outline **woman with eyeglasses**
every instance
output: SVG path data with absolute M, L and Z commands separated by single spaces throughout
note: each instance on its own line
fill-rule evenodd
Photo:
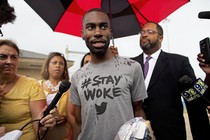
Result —
M 69 80 L 68 68 L 67 67 L 67 62 L 63 55 L 64 54 L 62 54 L 58 52 L 51 52 L 46 59 L 41 72 L 42 80 L 39 81 L 44 91 L 46 98 L 48 106 L 49 105 L 59 90 L 59 86 L 62 80 Z M 70 125 L 68 123 L 66 117 L 66 113 L 67 95 L 68 91 L 64 93 L 63 93 L 57 104 L 57 108 L 58 112 L 57 116 L 58 116 L 56 125 L 53 129 L 49 130 L 45 138 L 45 140 L 69 140 Z
M 20 130 L 25 126 L 22 130 L 22 134 L 18 140 L 37 140 L 37 133 L 42 132 L 47 128 L 52 127 L 56 124 L 56 120 L 54 114 L 56 111 L 56 109 L 51 110 L 49 114 L 43 118 L 42 117 L 44 110 L 43 108 L 46 106 L 46 100 L 43 91 L 40 86 L 37 80 L 21 75 L 17 75 L 17 69 L 19 60 L 19 56 L 20 52 L 18 47 L 13 41 L 9 40 L 0 40 L 0 132 L 0 137 L 4 136 L 5 133 L 10 132 L 14 130 Z M 42 124 L 38 126 L 38 121 Z M 39 126 L 44 126 L 40 128 Z

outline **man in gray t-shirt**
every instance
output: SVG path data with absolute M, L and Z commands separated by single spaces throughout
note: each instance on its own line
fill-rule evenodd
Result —
M 78 136 L 78 139 L 85 140 L 113 140 L 119 129 L 125 122 L 135 117 L 146 117 L 142 108 L 142 102 L 147 96 L 142 71 L 140 65 L 136 61 L 126 58 L 118 57 L 114 57 L 108 48 L 111 36 L 110 23 L 107 14 L 99 9 L 92 9 L 85 14 L 83 18 L 83 25 L 82 36 L 85 41 L 87 46 L 90 50 L 91 56 L 91 61 L 74 74 L 71 79 L 72 84 L 71 87 L 71 101 L 75 106 L 75 116 L 76 122 L 74 127 L 73 134 Z

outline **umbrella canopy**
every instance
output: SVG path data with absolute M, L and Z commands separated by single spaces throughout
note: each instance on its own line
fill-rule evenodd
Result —
M 68 34 L 81 37 L 82 21 L 82 17 L 89 9 L 94 8 L 100 8 L 110 14 L 111 20 L 111 26 L 113 33 L 113 37 L 116 38 L 134 35 L 139 33 L 142 25 L 149 21 L 159 22 L 165 18 L 180 7 L 190 1 L 188 0 L 166 0 L 168 1 L 162 0 L 52 0 L 25 0 L 40 16 L 54 31 Z

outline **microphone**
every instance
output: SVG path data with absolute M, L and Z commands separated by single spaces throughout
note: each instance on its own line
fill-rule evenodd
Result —
M 199 18 L 204 19 L 210 19 L 210 11 L 203 11 L 199 13 L 198 16 Z
M 209 105 L 210 103 L 210 102 L 204 95 L 204 94 L 208 88 L 208 87 L 201 78 L 199 78 L 194 81 L 189 77 L 186 75 L 182 76 L 179 80 L 179 85 L 183 91 L 181 94 L 181 96 L 187 100 L 189 102 L 202 97 Z
M 67 80 L 62 80 L 60 85 L 59 86 L 59 90 L 55 97 L 54 97 L 52 101 L 45 111 L 44 110 L 43 117 L 42 118 L 49 114 L 50 110 L 52 110 L 56 105 L 58 101 L 64 92 L 66 92 L 70 87 L 71 83 Z

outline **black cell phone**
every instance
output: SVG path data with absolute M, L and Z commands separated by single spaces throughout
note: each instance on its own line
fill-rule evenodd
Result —
M 208 37 L 204 38 L 204 39 L 200 41 L 200 52 L 205 56 L 203 58 L 205 59 L 205 63 L 208 64 L 210 64 L 210 41 L 209 37 Z

